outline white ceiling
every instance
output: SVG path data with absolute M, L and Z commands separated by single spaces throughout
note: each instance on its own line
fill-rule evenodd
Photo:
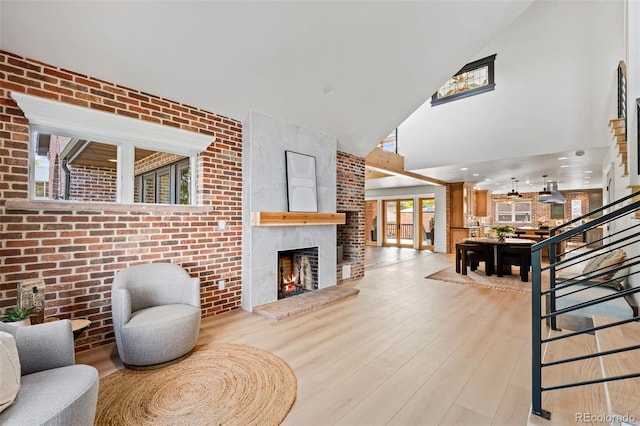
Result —
M 465 63 L 480 56 L 505 31 L 513 31 L 523 13 L 541 13 L 530 6 L 533 0 L 491 1 L 487 0 L 451 1 L 250 1 L 23 1 L 0 0 L 0 49 L 12 52 L 241 120 L 253 110 L 337 136 L 340 150 L 363 156 L 422 105 L 438 87 Z M 411 170 L 445 181 L 467 181 L 497 192 L 516 175 L 521 189 L 528 178 L 537 191 L 542 188 L 542 174 L 576 188 L 583 185 L 584 169 L 594 169 L 590 185 L 600 186 L 603 146 L 574 141 L 567 148 L 557 143 L 541 152 L 525 152 L 517 145 L 509 146 L 498 140 L 497 147 L 505 158 L 493 161 L 467 149 L 452 148 L 456 156 L 442 156 L 442 162 L 417 161 L 420 145 L 407 155 Z M 415 186 L 422 183 L 398 178 L 367 182 L 367 187 Z M 561 154 L 570 157 L 574 165 L 566 170 L 559 168 Z M 583 157 L 575 157 L 576 146 L 587 151 Z M 531 43 L 515 43 L 515 50 Z M 554 20 L 542 15 L 542 22 Z M 531 26 L 538 32 L 539 21 Z
M 429 97 L 437 87 L 480 49 L 493 36 L 516 18 L 533 0 L 499 1 L 281 1 L 22 1 L 0 0 L 0 47 L 4 50 L 73 70 L 241 120 L 253 110 L 337 136 L 339 150 L 363 156 Z
M 443 166 L 422 169 L 415 171 L 420 174 L 448 182 L 466 182 L 475 184 L 477 189 L 487 189 L 495 193 L 505 193 L 510 191 L 515 184 L 511 177 L 518 179 L 517 188 L 519 192 L 537 192 L 542 190 L 544 186 L 544 180 L 543 175 L 547 175 L 546 181 L 558 182 L 558 190 L 569 190 L 602 188 L 602 160 L 607 150 L 606 148 L 595 148 L 584 151 L 584 155 L 576 155 L 576 151 L 556 153 L 479 162 L 464 162 Z M 370 180 L 366 181 L 366 189 L 382 189 L 412 186 L 423 186 L 425 181 L 404 177 L 395 176 L 387 178 Z

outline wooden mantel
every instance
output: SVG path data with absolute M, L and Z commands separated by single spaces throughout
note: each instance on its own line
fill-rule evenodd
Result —
M 251 217 L 251 222 L 252 226 L 281 226 L 326 225 L 338 225 L 346 223 L 346 213 L 324 213 L 302 212 L 260 212 L 252 212 Z

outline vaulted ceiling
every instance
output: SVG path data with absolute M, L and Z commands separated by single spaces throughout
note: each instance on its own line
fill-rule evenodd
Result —
M 558 93 L 605 95 L 591 84 L 596 76 L 587 81 L 575 77 L 594 72 L 591 62 L 598 52 L 582 52 L 575 45 L 588 30 L 587 43 L 593 44 L 601 34 L 591 30 L 589 19 L 605 20 L 600 9 L 578 14 L 568 8 L 581 4 L 621 4 L 621 0 L 602 2 L 450 0 L 401 1 L 94 1 L 88 2 L 66 1 L 0 0 L 0 49 L 12 52 L 241 120 L 253 110 L 337 136 L 339 149 L 363 157 L 395 127 L 401 126 L 400 142 L 409 170 L 445 181 L 463 180 L 484 185 L 489 172 L 501 171 L 493 180 L 509 190 L 509 176 L 542 180 L 544 170 L 559 170 L 556 157 L 566 154 L 584 168 L 599 167 L 607 140 L 594 136 L 593 128 L 607 122 L 608 106 L 568 98 L 566 104 L 548 98 Z M 495 108 L 500 118 L 484 122 L 473 108 L 480 101 L 468 101 L 449 108 L 460 121 L 444 118 L 446 109 L 425 113 L 425 102 L 437 88 L 464 64 L 485 54 L 497 53 L 500 78 L 493 101 L 486 95 L 478 109 Z M 533 84 L 533 97 L 514 85 L 514 99 L 500 98 L 514 78 L 522 76 Z M 550 60 L 565 74 L 539 89 Z M 398 177 L 379 182 L 380 188 L 421 184 Z M 551 55 L 536 62 L 522 52 Z M 533 104 L 537 96 L 548 103 L 543 108 Z M 572 155 L 585 148 L 586 156 Z
M 22 1 L 0 0 L 0 49 L 131 87 L 237 119 L 243 120 L 251 109 L 337 136 L 341 150 L 363 156 L 428 98 L 454 72 L 476 54 L 493 36 L 511 23 L 530 4 L 532 0 L 502 1 L 272 1 Z

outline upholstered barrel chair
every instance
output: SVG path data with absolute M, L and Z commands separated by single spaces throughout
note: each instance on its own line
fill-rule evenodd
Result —
M 127 268 L 119 271 L 114 278 L 112 290 L 112 315 L 118 353 L 124 365 L 131 368 L 157 366 L 178 360 L 191 353 L 197 342 L 199 331 L 201 314 L 200 303 L 200 282 L 198 278 L 191 278 L 183 268 L 177 265 L 168 263 L 151 263 Z
M 68 319 L 35 325 L 20 327 L 0 322 L 0 425 L 7 426 L 41 425 L 54 426 L 93 426 L 99 387 L 99 377 L 97 369 L 89 365 L 75 364 L 74 340 L 71 323 Z

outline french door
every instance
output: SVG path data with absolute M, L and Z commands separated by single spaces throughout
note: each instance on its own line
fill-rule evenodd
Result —
M 419 201 L 420 208 L 419 209 L 419 227 L 420 249 L 434 250 L 435 226 L 435 198 L 431 197 L 427 198 L 420 198 Z
M 393 200 L 383 200 L 383 246 L 409 247 L 413 247 L 414 237 L 414 199 L 397 199 Z

